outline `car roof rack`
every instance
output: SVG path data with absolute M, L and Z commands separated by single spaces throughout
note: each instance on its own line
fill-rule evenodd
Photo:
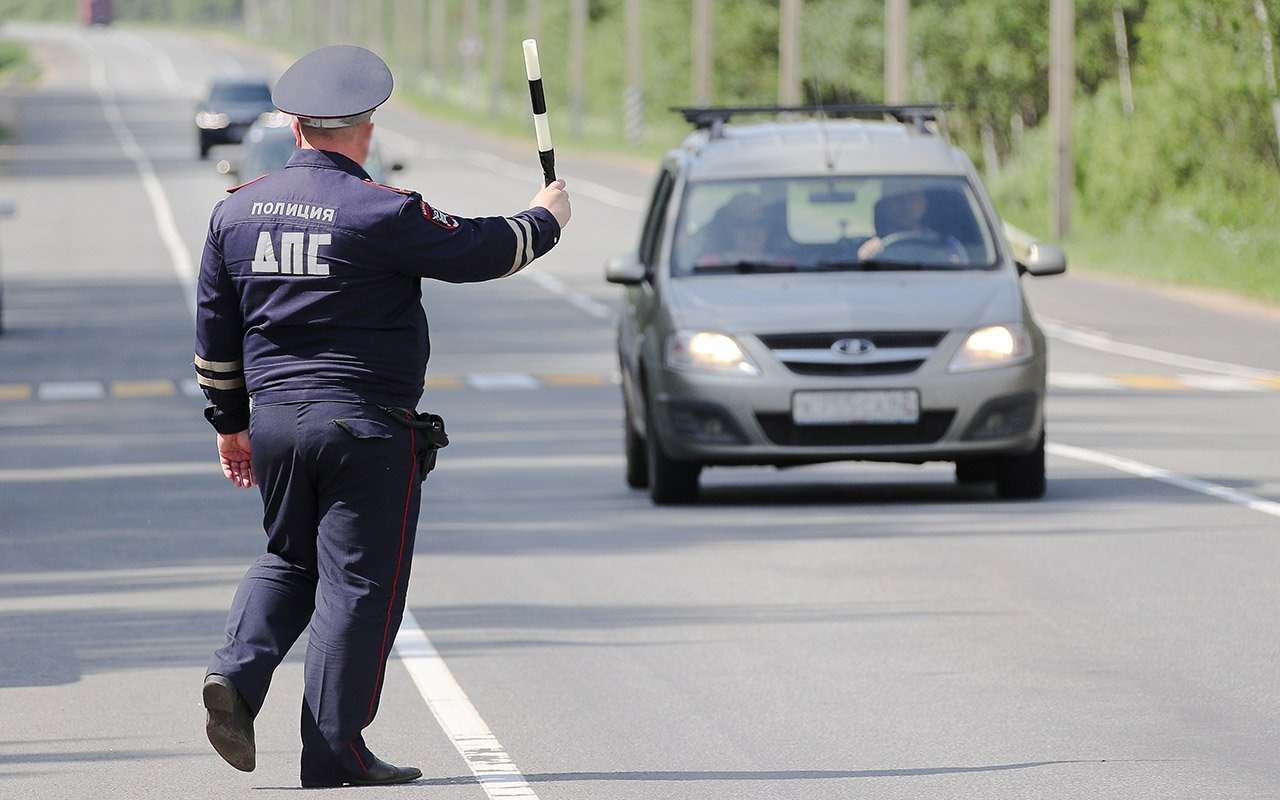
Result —
M 890 117 L 904 124 L 912 124 L 918 132 L 928 133 L 927 123 L 938 121 L 943 111 L 951 107 L 945 103 L 931 102 L 908 104 L 837 104 L 725 106 L 698 106 L 676 107 L 670 109 L 681 114 L 687 122 L 697 129 L 709 129 L 713 138 L 720 138 L 723 126 L 732 116 L 753 115 L 804 114 L 831 117 Z

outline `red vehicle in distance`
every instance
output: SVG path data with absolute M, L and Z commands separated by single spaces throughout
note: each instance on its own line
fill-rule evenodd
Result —
M 97 25 L 109 25 L 112 21 L 112 0 L 80 0 L 79 9 L 81 23 L 86 26 Z

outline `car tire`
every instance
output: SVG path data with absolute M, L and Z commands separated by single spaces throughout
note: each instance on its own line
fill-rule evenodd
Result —
M 1000 462 L 998 458 L 988 457 L 962 460 L 955 462 L 955 473 L 956 481 L 961 484 L 974 484 L 995 481 L 998 477 Z
M 652 501 L 655 505 L 672 505 L 689 503 L 697 499 L 699 476 L 702 468 L 700 464 L 672 459 L 663 450 L 654 420 L 654 403 L 651 398 L 646 398 L 646 429 L 645 444 L 649 490 Z
M 1026 453 L 1003 457 L 998 467 L 996 486 L 998 496 L 1005 499 L 1037 499 L 1044 496 L 1046 489 L 1045 456 L 1045 435 L 1042 430 L 1037 444 L 1034 449 Z
M 624 410 L 624 444 L 626 465 L 625 470 L 625 477 L 627 485 L 634 489 L 646 489 L 649 485 L 649 469 L 645 438 L 639 435 L 635 429 L 632 412 L 624 392 L 623 400 Z

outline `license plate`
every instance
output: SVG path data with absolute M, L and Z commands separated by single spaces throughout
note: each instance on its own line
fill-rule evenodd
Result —
M 858 390 L 854 391 L 803 391 L 794 393 L 792 401 L 792 416 L 796 425 L 870 424 L 913 424 L 918 422 L 920 413 L 919 393 L 915 390 Z

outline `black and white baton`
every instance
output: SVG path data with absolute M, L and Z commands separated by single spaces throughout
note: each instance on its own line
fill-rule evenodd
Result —
M 554 163 L 555 159 L 548 119 L 536 39 L 526 39 L 522 44 L 531 99 L 534 125 L 539 156 L 543 171 L 545 184 L 549 185 L 556 180 Z

